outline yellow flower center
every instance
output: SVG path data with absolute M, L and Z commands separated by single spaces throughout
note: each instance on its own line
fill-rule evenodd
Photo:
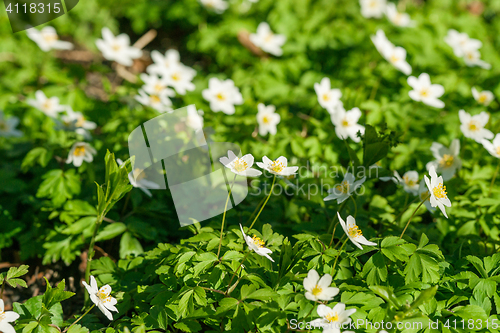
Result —
M 272 40 L 273 36 L 272 32 L 271 34 L 270 32 L 265 38 L 265 40 L 264 38 L 265 42 L 270 42 Z
M 330 100 L 330 96 L 327 94 L 323 94 L 323 100 L 325 101 L 329 101 Z
M 270 167 L 270 170 L 274 171 L 272 172 L 278 173 L 282 171 L 285 167 L 282 163 L 277 160 L 275 162 L 274 160 Z
M 374 8 L 376 8 L 378 4 L 377 1 L 374 0 L 369 3 L 369 7 Z
M 445 198 L 447 198 L 446 186 L 443 186 L 442 182 L 435 187 L 433 189 L 433 193 L 435 197 L 440 199 Z
M 475 122 L 474 120 L 472 121 L 470 121 L 468 126 L 470 131 L 475 131 L 479 130 L 479 125 L 476 120 Z
M 2 312 L 4 311 L 0 312 L 0 322 L 2 322 L 5 318 L 6 316 L 4 312 Z
M 478 101 L 480 103 L 485 103 L 487 99 L 487 98 L 486 94 L 483 93 L 479 96 Z
M 121 45 L 117 44 L 113 44 L 112 47 L 113 50 L 117 52 L 121 49 Z
M 314 296 L 318 296 L 322 291 L 322 288 L 320 286 L 316 285 L 312 290 L 311 292 Z
M 325 316 L 325 319 L 329 322 L 331 323 L 336 322 L 338 321 L 339 317 L 336 311 L 334 314 L 329 314 Z
M 83 156 L 85 153 L 85 147 L 83 146 L 80 146 L 76 147 L 73 154 L 78 157 Z
M 348 193 L 350 188 L 350 185 L 348 181 L 344 180 L 343 180 L 340 185 L 338 185 L 336 186 L 336 190 L 342 193 Z
M 449 167 L 453 164 L 454 160 L 454 155 L 444 154 L 442 159 L 439 162 L 440 166 L 443 167 Z
M 181 77 L 180 76 L 178 73 L 175 73 L 171 76 L 174 81 L 179 81 Z
M 265 124 L 269 124 L 270 122 L 270 120 L 268 116 L 264 116 L 262 119 L 262 122 Z
M 226 98 L 222 93 L 218 93 L 216 96 L 217 99 L 221 101 L 224 101 Z
M 500 146 L 496 147 L 496 152 L 499 156 L 500 154 Z
M 55 34 L 45 34 L 44 36 L 43 34 L 43 39 L 47 42 L 54 42 L 54 41 L 58 40 L 58 36 Z
M 429 95 L 429 90 L 426 88 L 425 88 L 420 91 L 420 95 L 423 97 L 428 97 Z
M 163 90 L 164 88 L 164 86 L 162 84 L 158 83 L 154 86 L 155 91 L 159 92 Z
M 85 117 L 81 116 L 83 117 L 79 117 L 75 125 L 77 127 L 83 127 L 85 123 L 86 120 Z
M 161 102 L 160 97 L 159 99 L 158 95 L 153 95 L 155 94 L 151 95 L 150 96 L 150 100 L 151 104 L 156 104 Z
M 415 185 L 416 183 L 414 179 L 411 179 L 407 176 L 403 176 L 403 179 L 406 185 L 410 186 L 410 187 Z
M 258 237 L 254 235 L 252 239 L 253 243 L 260 248 L 263 248 L 265 243 L 263 240 Z
M 244 160 L 240 159 L 236 159 L 234 163 L 234 168 L 237 172 L 241 172 L 245 171 L 248 167 L 248 165 Z
M 51 109 L 52 104 L 50 100 L 46 100 L 42 105 L 42 109 L 47 110 Z
M 138 181 L 139 181 L 145 178 L 145 174 L 142 169 L 137 168 L 133 170 L 135 171 L 134 172 L 133 174 L 137 182 Z
M 106 302 L 111 300 L 111 296 L 110 298 L 109 293 L 107 293 L 101 288 L 102 289 L 97 292 L 97 295 L 101 301 Z
M 359 228 L 359 227 L 355 225 L 349 228 L 348 229 L 348 233 L 351 237 L 355 238 L 359 236 L 362 236 L 362 232 Z
M 345 117 L 342 121 L 342 123 L 341 123 L 343 127 L 347 127 L 349 126 L 349 122 Z
M 466 56 L 469 60 L 474 60 L 474 54 L 472 53 L 467 53 Z
M 391 54 L 390 61 L 391 63 L 395 63 L 399 61 L 400 60 L 397 56 L 393 54 L 392 56 Z

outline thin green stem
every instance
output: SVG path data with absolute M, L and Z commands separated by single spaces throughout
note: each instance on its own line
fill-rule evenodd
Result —
M 89 283 L 91 264 L 91 262 L 95 252 L 94 251 L 95 241 L 98 231 L 99 228 L 102 223 L 104 216 L 98 216 L 96 223 L 95 228 L 93 235 L 91 239 L 91 244 L 90 242 L 87 258 L 87 264 L 85 274 L 85 280 L 88 284 Z M 89 296 L 86 296 L 86 300 L 87 298 Z
M 230 293 L 231 284 L 234 278 L 239 271 L 247 257 L 250 253 L 250 249 L 245 255 L 236 271 L 233 274 L 231 278 L 229 283 L 228 284 L 228 288 L 226 292 L 227 295 L 231 294 Z
M 3 295 L 5 287 L 5 279 L 4 277 L 4 281 L 3 281 L 0 293 L 0 299 L 3 299 Z
M 331 247 L 332 246 L 335 233 L 337 226 L 339 223 L 338 219 L 338 215 L 337 213 L 332 221 L 332 225 L 331 223 L 329 231 L 328 233 L 330 233 L 330 230 L 333 229 L 332 233 L 332 237 L 330 243 L 329 242 L 329 247 Z M 339 208 L 338 213 L 341 213 L 347 201 L 344 201 Z
M 95 307 L 95 304 L 93 304 L 87 311 L 74 322 L 68 327 L 62 332 L 64 333 L 68 331 L 68 330 L 78 322 L 86 315 Z
M 352 200 L 354 204 L 354 210 L 355 208 L 354 214 L 354 218 L 356 218 L 357 214 L 357 207 L 356 200 L 352 197 L 354 196 L 350 196 L 350 197 Z
M 431 194 L 430 194 L 423 200 L 422 200 L 413 213 L 407 223 L 400 237 L 401 240 L 410 223 L 412 219 L 418 210 L 424 202 L 430 198 Z
M 411 204 L 413 204 L 419 197 L 420 196 L 416 196 L 410 203 L 406 205 L 403 209 L 396 217 L 393 222 L 393 223 L 397 223 L 395 222 L 404 214 Z
M 229 191 L 228 194 L 225 205 L 222 222 L 221 228 L 219 245 L 218 247 L 217 258 L 219 258 L 221 247 L 222 242 L 223 234 L 225 219 L 227 208 L 228 203 L 230 198 L 233 186 L 235 181 L 236 175 L 235 175 Z
M 334 263 L 334 265 L 333 265 L 331 274 L 332 278 L 334 277 L 335 269 L 336 265 L 344 247 L 349 239 L 350 238 L 346 238 L 346 239 L 343 243 L 340 249 L 339 248 L 339 252 Z
M 269 193 L 266 200 L 265 201 L 262 206 L 248 230 L 250 230 L 253 226 L 257 220 L 261 213 L 263 209 L 266 205 L 270 197 L 273 192 L 274 187 L 276 178 L 276 175 L 274 175 L 273 182 Z
M 493 176 L 492 180 L 490 184 L 489 192 L 488 193 L 488 197 L 491 196 L 492 189 L 497 176 L 500 169 L 500 158 L 497 165 L 497 167 Z
M 263 197 L 250 216 L 245 224 L 246 225 L 250 222 L 257 212 L 259 208 L 260 208 L 262 204 L 266 199 L 266 197 Z

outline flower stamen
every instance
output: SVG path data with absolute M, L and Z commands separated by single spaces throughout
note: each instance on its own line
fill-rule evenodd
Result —
M 263 240 L 258 237 L 254 235 L 252 238 L 253 243 L 257 246 L 257 247 L 262 248 L 264 247 L 265 243 Z
M 362 232 L 359 228 L 359 227 L 355 225 L 349 228 L 348 227 L 348 232 L 351 237 L 355 238 L 361 236 L 362 236 Z
M 447 198 L 446 186 L 445 186 L 441 183 L 434 187 L 433 189 L 433 193 L 435 197 L 439 199 L 446 198 Z
M 454 155 L 444 154 L 442 158 L 439 162 L 439 163 L 441 167 L 449 167 L 453 164 L 454 160 Z

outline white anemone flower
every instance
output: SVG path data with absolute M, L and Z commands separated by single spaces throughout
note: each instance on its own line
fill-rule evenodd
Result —
M 205 8 L 212 10 L 216 13 L 220 14 L 224 12 L 228 7 L 229 6 L 227 2 L 223 0 L 200 0 L 200 1 Z
M 386 11 L 386 7 L 387 3 L 386 0 L 360 0 L 361 12 L 362 16 L 366 18 L 380 18 L 383 16 Z
M 355 176 L 350 173 L 346 173 L 343 180 L 340 184 L 335 185 L 333 188 L 328 190 L 328 193 L 332 193 L 323 199 L 324 201 L 335 200 L 336 198 L 338 205 L 344 201 L 350 197 L 365 181 L 367 177 L 364 177 L 357 181 L 355 181 Z
M 59 102 L 59 98 L 55 97 L 47 98 L 45 94 L 39 90 L 35 92 L 35 99 L 27 99 L 27 104 L 40 110 L 49 117 L 56 118 L 58 114 L 66 110 L 68 106 L 60 105 Z
M 489 140 L 493 138 L 494 134 L 490 131 L 484 128 L 489 120 L 489 114 L 483 111 L 479 114 L 472 116 L 468 113 L 463 110 L 459 110 L 459 117 L 461 124 L 460 128 L 465 137 L 472 139 L 479 143 L 481 143 L 484 138 Z
M 118 309 L 114 306 L 117 304 L 117 300 L 110 295 L 112 288 L 108 285 L 104 285 L 99 289 L 95 280 L 94 276 L 90 276 L 90 286 L 85 281 L 81 281 L 87 290 L 90 296 L 91 301 L 98 307 L 109 320 L 113 320 L 113 317 L 110 311 L 118 312 Z
M 442 176 L 444 181 L 451 179 L 455 174 L 457 170 L 461 168 L 462 164 L 460 157 L 459 159 L 460 147 L 460 142 L 458 139 L 454 139 L 451 144 L 449 148 L 437 142 L 433 142 L 433 143 L 430 149 L 433 155 L 436 160 L 432 161 L 427 164 L 427 169 L 429 170 L 432 165 Z
M 411 170 L 406 172 L 405 172 L 402 177 L 401 177 L 397 171 L 394 171 L 394 177 L 391 177 L 394 182 L 398 185 L 402 185 L 405 192 L 415 195 L 418 195 L 419 181 L 419 175 L 417 171 Z M 387 179 L 380 179 L 384 181 Z
M 4 114 L 1 110 L 0 113 L 0 137 L 20 137 L 24 134 L 22 132 L 16 129 L 16 128 L 19 123 L 19 118 L 12 116 L 7 119 L 4 118 Z
M 141 87 L 146 93 L 151 94 L 158 94 L 162 92 L 163 90 L 167 89 L 167 85 L 165 79 L 160 78 L 158 75 L 154 74 L 150 74 L 150 75 L 143 73 L 139 76 L 144 83 L 145 84 Z
M 385 33 L 381 30 L 378 30 L 376 34 L 370 37 L 372 41 L 381 55 L 397 69 L 402 72 L 406 75 L 410 75 L 412 71 L 412 68 L 406 60 L 406 51 L 403 47 L 395 46 L 385 37 Z
M 169 70 L 163 74 L 163 79 L 165 80 L 166 84 L 174 88 L 177 93 L 181 95 L 185 95 L 187 91 L 192 91 L 195 89 L 195 85 L 191 82 L 196 74 L 195 70 L 180 63 L 170 66 Z
M 422 181 L 421 183 L 420 181 L 418 194 L 421 202 L 425 200 L 424 204 L 428 211 L 429 211 L 432 213 L 437 209 L 433 207 L 432 208 L 430 201 L 429 191 L 426 185 L 425 181 Z
M 178 51 L 174 49 L 171 49 L 166 51 L 165 55 L 164 55 L 158 51 L 154 50 L 151 53 L 151 57 L 154 63 L 148 66 L 146 70 L 149 74 L 155 74 L 160 76 L 164 76 L 172 67 L 180 63 L 180 56 Z
M 10 323 L 16 321 L 20 316 L 19 314 L 13 311 L 4 311 L 4 303 L 3 299 L 0 299 L 0 331 L 4 333 L 15 333 L 15 329 L 14 328 Z
M 385 49 L 393 45 L 387 38 L 383 30 L 379 29 L 380 30 L 377 30 L 376 34 L 370 37 L 377 50 L 381 55 Z
M 461 33 L 453 29 L 449 29 L 447 35 L 444 40 L 453 49 L 454 53 L 457 57 L 464 57 L 467 50 L 477 50 L 482 47 L 482 42 L 476 39 L 470 38 L 467 33 Z
M 230 149 L 228 152 L 228 157 L 222 157 L 219 159 L 222 164 L 232 172 L 237 175 L 248 177 L 254 177 L 261 176 L 262 172 L 253 168 L 252 167 L 254 163 L 254 158 L 251 154 L 247 154 L 239 158 L 233 153 Z
M 265 52 L 277 56 L 282 56 L 282 51 L 281 47 L 286 41 L 286 36 L 278 34 L 274 34 L 271 30 L 269 26 L 266 22 L 261 22 L 257 28 L 256 34 L 250 34 L 249 38 L 252 43 L 256 46 L 260 48 Z
M 202 130 L 204 122 L 204 120 L 202 116 L 203 115 L 203 111 L 201 110 L 197 110 L 195 106 L 196 105 L 191 105 L 187 106 L 187 116 L 185 119 L 186 125 L 195 131 Z
M 479 51 L 475 49 L 466 49 L 464 52 L 464 61 L 467 66 L 471 67 L 478 66 L 482 68 L 487 70 L 491 69 L 491 64 L 488 63 L 480 59 L 481 55 Z
M 131 185 L 135 188 L 138 188 L 146 194 L 147 196 L 152 197 L 152 193 L 148 189 L 159 189 L 162 187 L 155 182 L 147 180 L 146 177 L 145 171 L 138 168 L 136 168 L 129 173 L 128 172 L 128 177 Z M 124 163 L 121 159 L 117 159 L 118 166 L 120 166 Z
M 172 102 L 168 97 L 175 97 L 175 93 L 172 89 L 166 88 L 158 92 L 147 94 L 144 90 L 140 89 L 138 90 L 139 95 L 136 95 L 135 99 L 143 105 L 151 107 L 156 110 L 160 112 L 172 112 Z
M 500 158 L 500 134 L 497 134 L 494 139 L 493 142 L 491 142 L 487 140 L 482 140 L 482 142 L 481 142 L 486 150 L 493 156 L 497 158 Z
M 70 126 L 74 128 L 76 133 L 82 135 L 86 137 L 90 136 L 88 131 L 95 129 L 97 126 L 97 124 L 91 121 L 86 120 L 86 119 L 81 112 L 77 112 L 73 111 L 71 107 L 66 108 L 66 115 L 62 116 L 63 121 L 66 126 Z
M 235 113 L 235 105 L 239 105 L 243 104 L 243 98 L 238 88 L 234 86 L 234 82 L 230 79 L 223 81 L 216 78 L 210 78 L 208 88 L 202 91 L 202 97 L 210 103 L 210 107 L 212 111 L 217 112 L 221 111 L 226 114 L 231 115 Z
M 275 135 L 277 132 L 277 126 L 281 119 L 279 114 L 275 113 L 275 106 L 272 105 L 266 106 L 260 102 L 258 105 L 258 112 L 256 117 L 259 125 L 259 133 L 262 137 L 267 134 Z
M 442 108 L 446 105 L 438 98 L 443 95 L 445 91 L 443 86 L 438 84 L 431 84 L 430 78 L 427 73 L 423 73 L 417 78 L 413 76 L 408 77 L 407 81 L 409 85 L 414 89 L 409 92 L 409 97 L 416 101 L 420 101 L 427 105 L 432 106 L 438 108 Z
M 429 191 L 430 195 L 430 203 L 432 207 L 438 207 L 442 212 L 447 219 L 448 217 L 446 213 L 445 207 L 451 207 L 451 203 L 447 195 L 446 188 L 443 184 L 443 177 L 441 176 L 438 177 L 434 166 L 431 166 L 429 170 L 429 174 L 431 178 L 430 181 L 427 176 L 424 176 L 425 182 Z
M 339 288 L 334 287 L 330 287 L 332 281 L 332 277 L 330 274 L 326 274 L 321 278 L 316 270 L 312 269 L 308 273 L 307 277 L 304 279 L 303 284 L 305 291 L 306 289 L 305 296 L 308 300 L 315 301 L 331 301 L 339 292 Z
M 114 61 L 124 66 L 131 66 L 133 63 L 133 59 L 136 59 L 142 56 L 142 51 L 136 47 L 130 46 L 130 39 L 127 34 L 123 33 L 115 37 L 109 28 L 105 27 L 102 30 L 102 35 L 103 39 L 97 39 L 96 44 L 97 48 L 102 52 L 104 58 L 111 61 Z
M 386 15 L 390 22 L 396 26 L 401 27 L 410 27 L 415 25 L 415 22 L 411 20 L 410 16 L 406 13 L 402 13 L 398 11 L 395 4 L 393 3 L 387 3 L 386 10 Z
M 69 50 L 73 48 L 73 44 L 69 42 L 60 40 L 55 29 L 51 26 L 46 26 L 39 31 L 35 28 L 31 28 L 27 30 L 27 36 L 37 44 L 42 51 L 47 52 L 53 49 L 60 50 Z
M 286 157 L 282 156 L 273 161 L 266 156 L 262 158 L 263 162 L 255 162 L 259 167 L 273 174 L 280 176 L 287 177 L 295 174 L 299 168 L 296 166 L 292 167 L 288 167 L 288 162 Z
M 471 90 L 474 98 L 478 103 L 487 106 L 493 101 L 494 97 L 493 93 L 490 91 L 485 90 L 480 92 L 474 87 Z
M 263 256 L 267 258 L 271 261 L 274 262 L 274 260 L 268 255 L 273 253 L 272 252 L 272 251 L 264 246 L 265 244 L 263 240 L 256 236 L 251 237 L 245 234 L 243 228 L 240 223 L 240 228 L 244 239 L 250 250 L 251 250 L 257 253 L 258 255 Z
M 329 78 L 325 77 L 321 81 L 320 83 L 315 83 L 314 88 L 317 95 L 319 104 L 324 108 L 331 114 L 335 113 L 338 108 L 342 108 L 343 104 L 340 99 L 343 95 L 339 89 L 331 89 L 331 83 Z
M 353 320 L 349 317 L 356 312 L 356 309 L 350 309 L 346 310 L 346 304 L 338 302 L 333 308 L 331 308 L 323 304 L 320 304 L 317 309 L 317 313 L 321 318 L 316 319 L 310 322 L 309 324 L 314 327 L 319 327 L 323 328 L 323 333 L 340 333 L 343 328 L 348 325 Z
M 359 108 L 356 107 L 348 111 L 343 108 L 338 108 L 334 114 L 331 114 L 331 120 L 335 128 L 336 135 L 341 139 L 347 139 L 349 136 L 354 142 L 358 142 L 361 140 L 357 135 L 358 131 L 364 134 L 365 127 L 358 124 L 358 121 L 361 116 L 361 112 Z
M 76 167 L 80 167 L 84 161 L 89 162 L 89 163 L 93 161 L 93 155 L 97 154 L 97 151 L 86 142 L 77 142 L 73 144 L 73 145 L 66 160 L 66 164 L 72 163 Z
M 353 244 L 362 250 L 364 248 L 360 245 L 371 246 L 375 246 L 378 244 L 373 242 L 369 241 L 363 236 L 362 232 L 356 224 L 355 218 L 350 215 L 347 218 L 347 223 L 342 219 L 338 211 L 338 218 L 341 225 L 346 234 Z

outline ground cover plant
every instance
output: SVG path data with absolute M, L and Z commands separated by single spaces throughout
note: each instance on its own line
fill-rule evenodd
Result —
M 403 0 L 397 2 L 381 0 L 251 0 L 113 1 L 85 0 L 68 13 L 44 25 L 13 34 L 6 13 L 0 16 L 0 278 L 0 331 L 5 333 L 166 332 L 499 332 L 500 299 L 500 190 L 498 184 L 500 164 L 500 54 L 500 5 L 497 1 Z M 176 144 L 186 147 L 191 136 L 203 134 L 207 141 L 238 144 L 239 149 L 227 149 L 212 161 L 228 178 L 226 193 L 236 193 L 242 183 L 249 192 L 239 205 L 225 197 L 220 214 L 180 227 L 174 187 L 162 188 L 137 165 L 138 156 L 130 156 L 129 135 L 139 126 L 156 117 L 179 114 L 184 124 L 173 131 Z M 178 166 L 189 171 L 198 167 L 192 155 L 180 153 Z

